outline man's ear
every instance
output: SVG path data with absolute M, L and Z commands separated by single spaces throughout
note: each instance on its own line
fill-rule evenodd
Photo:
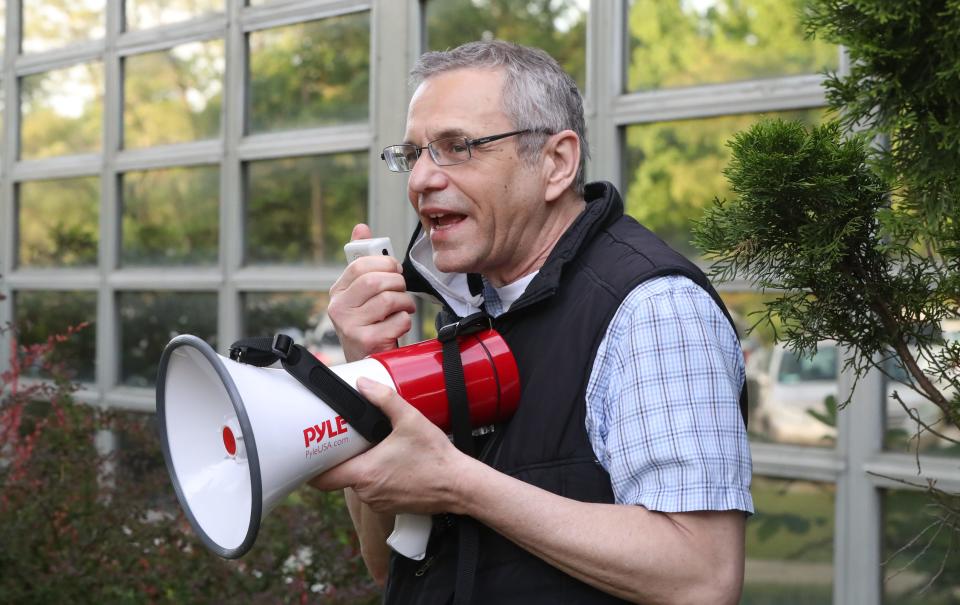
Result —
M 561 197 L 564 193 L 574 182 L 580 162 L 580 143 L 579 138 L 573 130 L 564 130 L 549 137 L 543 149 L 544 159 L 544 174 L 546 186 L 545 195 L 546 201 L 553 201 Z

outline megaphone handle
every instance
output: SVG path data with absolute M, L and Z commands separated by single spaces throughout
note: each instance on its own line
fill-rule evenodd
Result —
M 422 560 L 425 556 L 432 525 L 432 518 L 426 515 L 410 514 L 398 514 L 395 518 L 394 530 L 385 542 L 398 553 L 413 560 Z

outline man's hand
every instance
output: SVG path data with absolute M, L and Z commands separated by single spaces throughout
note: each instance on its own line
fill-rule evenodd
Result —
M 393 514 L 402 513 L 433 514 L 443 512 L 458 512 L 456 483 L 464 479 L 463 464 L 473 461 L 456 449 L 445 434 L 390 388 L 365 378 L 359 378 L 357 384 L 359 391 L 387 415 L 393 427 L 391 434 L 377 446 L 329 470 L 310 481 L 311 486 L 324 490 L 351 487 L 360 500 L 376 512 Z
M 373 353 L 396 348 L 398 339 L 409 331 L 411 326 L 411 314 L 415 312 L 415 305 L 412 297 L 407 293 L 401 267 L 395 258 L 382 256 L 361 257 L 350 264 L 330 289 L 330 301 L 327 312 L 338 334 L 347 361 L 355 361 Z M 353 230 L 351 240 L 370 238 L 372 233 L 366 224 L 357 224 Z

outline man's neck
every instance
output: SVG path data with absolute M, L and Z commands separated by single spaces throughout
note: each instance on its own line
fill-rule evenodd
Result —
M 556 208 L 549 215 L 533 240 L 537 245 L 527 256 L 528 260 L 512 268 L 508 271 L 483 275 L 494 287 L 499 288 L 514 282 L 540 269 L 546 261 L 555 246 L 561 237 L 584 210 L 586 203 L 582 197 L 574 196 L 570 191 L 571 197 L 566 200 L 558 200 Z

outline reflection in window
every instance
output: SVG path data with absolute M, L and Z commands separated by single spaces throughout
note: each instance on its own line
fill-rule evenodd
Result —
M 250 105 L 249 130 L 254 133 L 323 125 L 333 123 L 366 120 L 368 115 L 370 27 L 369 13 L 363 12 L 256 32 L 249 34 L 250 56 Z
M 224 0 L 125 0 L 124 14 L 126 21 L 126 30 L 132 30 L 149 28 L 184 21 L 210 13 L 224 11 Z
M 103 112 L 103 67 L 101 63 L 88 63 L 23 77 L 21 81 L 21 119 L 20 150 L 22 159 L 29 159 L 70 154 L 97 152 L 101 147 Z
M 883 528 L 884 592 L 883 602 L 887 605 L 946 605 L 955 603 L 960 590 L 960 559 L 956 554 L 957 544 L 956 511 L 959 504 L 955 496 L 938 501 L 924 491 L 885 491 L 883 496 L 884 518 Z
M 155 384 L 158 364 L 164 348 L 172 338 L 180 334 L 194 334 L 216 347 L 217 317 L 217 294 L 202 292 L 123 292 L 118 295 L 117 306 L 120 323 L 120 382 L 125 385 L 139 387 L 149 387 Z
M 82 41 L 103 38 L 105 30 L 105 12 L 106 0 L 26 0 L 21 3 L 23 29 L 22 52 L 27 53 L 44 51 Z
M 960 455 L 960 429 L 947 420 L 939 407 L 922 394 L 914 378 L 905 368 L 897 356 L 892 356 L 884 361 L 884 367 L 887 374 L 884 378 L 884 403 L 886 422 L 885 449 L 913 454 L 918 451 L 931 455 Z M 949 397 L 952 391 L 948 381 L 926 374 L 937 389 Z M 928 366 L 913 345 L 910 349 L 922 368 Z M 943 350 L 943 344 L 932 346 L 929 354 L 936 356 Z
M 213 138 L 219 136 L 224 66 L 224 44 L 222 40 L 182 44 L 169 50 L 127 57 L 124 62 L 124 147 L 132 148 Z
M 13 296 L 14 308 L 14 323 L 16 327 L 18 344 L 22 346 L 43 343 L 51 336 L 66 335 L 68 328 L 80 328 L 65 341 L 57 344 L 48 362 L 59 366 L 70 380 L 93 382 L 95 378 L 95 344 L 96 292 L 80 291 L 16 291 Z M 39 363 L 25 369 L 25 375 L 32 377 L 50 377 L 50 373 L 44 370 Z
M 438 316 L 442 309 L 442 305 L 438 302 L 417 297 L 416 301 L 419 316 L 422 339 L 429 339 L 436 338 L 438 331 L 436 323 Z
M 246 168 L 248 198 L 245 219 L 245 257 L 248 263 L 273 263 L 316 264 L 345 262 L 342 246 L 349 240 L 353 226 L 367 218 L 368 161 L 366 152 L 250 162 Z
M 66 267 L 93 266 L 97 265 L 98 224 L 100 189 L 98 176 L 24 182 L 18 185 L 17 221 L 18 235 L 18 265 L 24 267 Z
M 123 265 L 159 265 L 214 264 L 218 257 L 219 170 L 217 166 L 186 167 L 125 173 L 122 178 L 122 243 L 121 260 Z
M 496 2 L 478 2 L 474 0 L 433 0 L 427 3 L 427 41 L 429 50 L 445 50 L 470 41 L 496 38 L 542 49 L 555 58 L 568 74 L 573 76 L 582 92 L 585 86 L 586 30 L 589 0 L 556 0 L 549 2 L 530 2 L 526 0 L 503 0 Z
M 745 129 L 764 116 L 759 113 L 712 118 L 633 125 L 626 128 L 626 147 L 624 154 L 626 190 L 625 195 L 626 211 L 660 236 L 676 249 L 687 256 L 697 256 L 690 242 L 690 221 L 701 217 L 705 206 L 716 197 L 731 197 L 729 185 L 722 173 L 729 159 L 729 149 L 726 144 L 736 132 Z M 801 120 L 809 124 L 818 124 L 822 118 L 822 110 L 812 109 L 772 114 L 766 116 Z
M 757 513 L 748 520 L 746 538 L 746 566 L 742 605 L 777 603 L 828 604 L 832 603 L 834 513 L 835 487 L 831 484 L 822 484 L 796 480 L 785 480 L 754 477 L 752 493 Z
M 303 345 L 325 364 L 336 365 L 345 361 L 338 337 L 332 323 L 327 316 L 326 309 L 329 302 L 329 295 L 325 292 L 254 292 L 243 295 L 243 334 L 250 337 L 271 336 L 280 332 L 292 337 L 298 344 Z
M 816 446 L 832 446 L 836 440 L 838 352 L 834 342 L 821 342 L 813 355 L 802 355 L 789 350 L 781 343 L 773 346 L 765 363 L 765 370 L 754 369 L 748 380 L 748 388 L 753 387 L 755 401 L 751 401 L 751 436 L 761 440 Z
M 630 0 L 628 23 L 629 51 L 626 80 L 627 91 L 684 86 L 801 74 L 813 74 L 838 67 L 838 49 L 818 39 L 806 39 L 799 15 L 805 0 Z

